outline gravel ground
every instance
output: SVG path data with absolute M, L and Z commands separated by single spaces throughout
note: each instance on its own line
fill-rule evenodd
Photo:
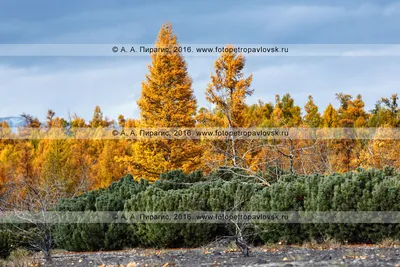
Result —
M 166 250 L 144 249 L 138 249 L 119 251 L 84 253 L 61 252 L 54 254 L 54 258 L 52 266 L 58 267 L 71 266 L 83 267 L 90 266 L 105 266 L 109 267 L 114 266 L 126 267 L 141 266 L 161 266 L 165 267 L 170 266 L 283 266 L 287 267 L 294 266 L 400 266 L 400 247 L 383 248 L 368 246 L 361 246 L 343 247 L 331 249 L 314 249 L 285 246 L 278 248 L 251 248 L 250 257 L 243 257 L 241 253 L 233 250 L 221 249 L 170 249 Z

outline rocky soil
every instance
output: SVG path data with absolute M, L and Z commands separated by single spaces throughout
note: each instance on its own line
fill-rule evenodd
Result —
M 94 266 L 109 267 L 115 267 L 162 266 L 162 267 L 173 266 L 283 266 L 287 267 L 294 266 L 400 266 L 400 247 L 395 247 L 384 248 L 373 246 L 344 246 L 333 248 L 325 249 L 285 246 L 273 247 L 260 247 L 251 249 L 250 257 L 245 257 L 235 249 L 219 248 L 179 249 L 165 249 L 161 250 L 151 249 L 136 249 L 120 251 L 96 252 L 86 253 L 60 252 L 53 254 L 53 262 L 50 266 L 59 267 L 71 266 L 82 267 L 90 267 Z M 33 263 L 25 266 L 46 266 L 43 259 L 37 258 Z
M 400 247 L 381 248 L 374 246 L 344 246 L 327 249 L 320 249 L 286 246 L 274 247 L 276 248 L 267 247 L 251 248 L 250 257 L 243 257 L 241 253 L 233 249 L 222 248 L 174 249 L 157 250 L 153 249 L 138 249 L 119 251 L 84 253 L 60 252 L 53 254 L 53 266 L 57 267 L 72 266 L 76 267 L 97 266 L 107 267 L 116 266 L 122 267 L 145 266 L 255 266 L 358 266 L 400 266 Z

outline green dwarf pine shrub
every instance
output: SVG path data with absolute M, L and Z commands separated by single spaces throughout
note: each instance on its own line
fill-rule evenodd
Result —
M 362 169 L 349 173 L 325 175 L 318 174 L 304 175 L 285 174 L 280 176 L 270 187 L 263 187 L 256 181 L 242 171 L 232 169 L 220 169 L 205 176 L 199 171 L 187 175 L 179 170 L 161 174 L 159 180 L 152 184 L 142 180 L 138 182 L 128 175 L 104 189 L 89 192 L 77 197 L 60 201 L 56 210 L 65 211 L 119 211 L 128 217 L 130 212 L 221 211 L 233 212 L 250 211 L 400 211 L 400 174 L 389 168 L 382 170 Z M 140 223 L 118 224 L 59 224 L 54 227 L 54 236 L 59 247 L 70 250 L 103 250 L 139 246 L 162 247 L 193 247 L 202 245 L 214 240 L 218 236 L 235 235 L 235 229 L 232 223 L 211 224 L 207 223 L 153 223 L 148 220 Z M 288 243 L 300 243 L 312 240 L 321 240 L 332 239 L 351 242 L 379 242 L 387 237 L 399 238 L 399 224 L 380 224 L 330 223 L 319 224 L 266 223 L 259 222 L 248 225 L 242 225 L 245 236 L 259 237 L 263 243 L 284 241 Z
M 0 229 L 0 258 L 6 258 L 10 255 L 12 247 L 11 244 L 10 233 L 6 230 L 4 230 Z
M 57 246 L 68 250 L 79 251 L 93 251 L 100 250 L 121 249 L 125 247 L 132 247 L 137 245 L 137 240 L 132 228 L 129 224 L 119 224 L 113 223 L 109 224 L 101 223 L 84 223 L 84 218 L 80 218 L 81 223 L 61 224 L 55 225 L 53 233 Z M 117 211 L 123 212 L 125 203 L 125 200 L 138 193 L 145 190 L 150 184 L 146 181 L 142 180 L 139 182 L 135 181 L 131 175 L 127 175 L 116 182 L 115 182 L 106 189 L 101 189 L 88 192 L 80 196 L 69 199 L 62 199 L 55 209 L 58 211 Z

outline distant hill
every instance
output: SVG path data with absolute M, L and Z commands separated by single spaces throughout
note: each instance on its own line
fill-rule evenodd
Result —
M 0 117 L 0 122 L 6 121 L 12 129 L 13 128 L 18 127 L 22 127 L 26 125 L 25 119 L 21 117 Z

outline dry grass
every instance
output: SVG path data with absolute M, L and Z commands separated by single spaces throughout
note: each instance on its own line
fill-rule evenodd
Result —
M 7 260 L 0 262 L 0 265 L 6 267 L 40 267 L 44 266 L 41 262 L 41 258 L 37 253 L 33 253 L 25 249 L 17 249 L 13 251 L 12 251 L 10 255 L 7 259 Z
M 37 253 L 21 248 L 19 248 L 11 252 L 10 256 L 5 260 L 0 260 L 0 266 L 3 267 L 51 267 L 52 265 L 48 263 L 47 265 L 44 259 L 43 254 L 44 253 L 38 252 Z
M 400 240 L 396 240 L 391 238 L 386 238 L 382 240 L 378 245 L 378 247 L 383 248 L 387 248 L 400 247 Z
M 303 243 L 301 247 L 304 248 L 308 248 L 313 249 L 320 250 L 337 249 L 342 247 L 343 245 L 342 243 L 334 239 L 330 238 L 326 238 L 321 242 L 317 242 L 316 240 L 312 240 L 308 242 Z

